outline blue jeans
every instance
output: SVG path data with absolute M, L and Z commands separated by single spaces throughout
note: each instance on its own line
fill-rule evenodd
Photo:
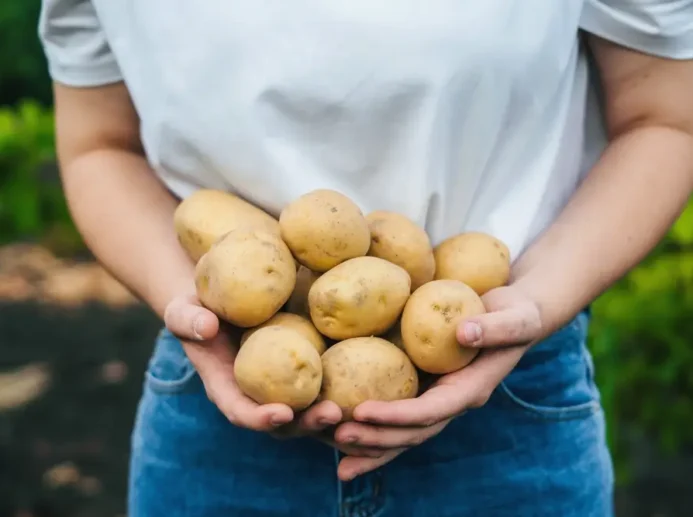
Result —
M 605 426 L 590 355 L 585 346 L 588 316 L 582 312 L 573 322 L 530 350 L 484 406 L 455 419 L 436 437 L 406 452 L 383 468 L 344 484 L 336 478 L 337 451 L 313 439 L 277 440 L 265 434 L 238 428 L 230 424 L 207 398 L 201 382 L 177 340 L 165 331 L 160 335 L 147 372 L 133 434 L 128 517 L 219 517 L 223 516 L 360 517 L 503 517 L 612 517 L 612 465 L 605 441 Z

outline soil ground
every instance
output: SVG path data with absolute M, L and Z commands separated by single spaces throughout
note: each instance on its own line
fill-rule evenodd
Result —
M 20 383 L 25 390 L 42 391 L 30 402 L 0 413 L 0 517 L 114 517 L 124 514 L 124 505 L 130 429 L 141 388 L 141 380 L 160 322 L 148 311 L 135 307 L 115 310 L 98 304 L 90 304 L 77 310 L 40 306 L 30 303 L 0 304 L 0 371 L 7 372 L 28 365 L 34 365 L 33 369 L 23 370 L 26 376 L 40 377 L 38 381 Z

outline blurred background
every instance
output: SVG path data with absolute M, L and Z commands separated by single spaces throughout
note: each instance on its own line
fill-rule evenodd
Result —
M 42 50 L 36 37 L 39 0 L 6 0 L 0 3 L 0 517 L 106 517 L 124 515 L 129 436 L 144 371 L 160 321 L 94 263 L 70 220 L 60 186 L 55 164 L 51 89 Z M 693 510 L 693 202 L 659 247 L 635 270 L 595 303 L 590 345 L 608 419 L 609 438 L 617 469 L 619 517 L 690 517 Z

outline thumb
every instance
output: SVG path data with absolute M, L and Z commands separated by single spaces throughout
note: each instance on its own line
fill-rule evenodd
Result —
M 499 347 L 519 345 L 523 345 L 533 341 L 540 335 L 542 327 L 539 311 L 534 305 L 520 306 L 502 310 L 490 312 L 463 320 L 457 327 L 457 340 L 462 346 L 473 347 Z
M 164 320 L 166 327 L 175 335 L 182 340 L 203 341 L 214 338 L 219 333 L 219 321 L 216 315 L 201 305 L 195 296 L 181 296 L 172 300 L 167 307 L 164 314 Z

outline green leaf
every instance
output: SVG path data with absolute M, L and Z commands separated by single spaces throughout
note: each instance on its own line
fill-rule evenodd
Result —
M 693 245 L 693 204 L 689 203 L 672 228 L 670 234 L 671 239 L 684 246 L 688 246 Z

